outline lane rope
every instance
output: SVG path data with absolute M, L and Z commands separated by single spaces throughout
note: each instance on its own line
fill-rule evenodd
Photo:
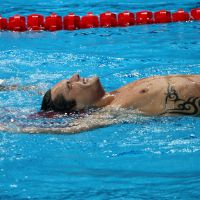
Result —
M 70 13 L 66 16 L 63 17 L 59 16 L 55 13 L 53 13 L 49 16 L 45 17 L 39 14 L 32 14 L 25 17 L 17 14 L 13 16 L 8 19 L 4 18 L 0 15 L 0 31 L 7 31 L 7 30 L 16 32 L 33 31 L 48 31 L 69 30 L 73 30 L 90 28 L 107 27 L 124 27 L 145 24 L 165 23 L 176 22 L 190 21 L 195 20 L 200 20 L 200 8 L 195 8 L 188 12 L 184 11 L 182 8 L 172 14 L 170 11 L 165 10 L 161 10 L 156 12 L 146 11 L 142 11 L 134 13 L 133 12 L 125 11 L 118 14 L 113 13 L 109 11 L 104 12 L 98 16 L 93 14 L 92 12 L 88 12 L 86 15 L 81 17 L 74 14 L 75 13 Z

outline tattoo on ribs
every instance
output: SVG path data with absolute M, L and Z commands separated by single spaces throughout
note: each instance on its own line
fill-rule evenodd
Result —
M 179 98 L 179 96 L 177 92 L 173 87 L 169 85 L 165 101 L 165 114 L 167 113 L 171 114 L 175 114 L 192 115 L 199 115 L 200 113 L 200 98 L 198 97 L 194 97 L 192 96 L 190 97 L 186 100 Z M 171 108 L 168 108 L 169 107 Z

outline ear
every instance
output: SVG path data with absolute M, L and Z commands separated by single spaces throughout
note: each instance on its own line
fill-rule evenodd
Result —
M 55 98 L 54 103 L 55 109 L 58 111 L 63 111 L 70 112 L 76 104 L 76 102 L 77 101 L 73 100 L 66 101 L 64 97 L 62 96 L 64 95 L 59 95 Z

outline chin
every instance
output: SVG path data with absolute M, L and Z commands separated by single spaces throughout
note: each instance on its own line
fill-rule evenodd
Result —
M 95 76 L 91 78 L 93 81 L 99 81 L 99 78 Z
M 99 85 L 100 82 L 98 77 L 90 77 L 92 78 L 88 78 L 88 84 L 91 85 L 98 83 Z

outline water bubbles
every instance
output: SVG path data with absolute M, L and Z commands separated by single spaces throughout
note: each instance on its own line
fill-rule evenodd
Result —
M 190 137 L 193 138 L 198 138 L 194 135 L 196 134 L 190 134 Z
M 11 188 L 13 189 L 18 187 L 18 185 L 16 184 L 11 184 L 10 187 Z
M 0 79 L 0 85 L 4 83 L 5 81 L 6 80 Z

